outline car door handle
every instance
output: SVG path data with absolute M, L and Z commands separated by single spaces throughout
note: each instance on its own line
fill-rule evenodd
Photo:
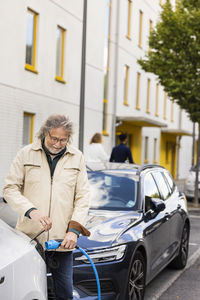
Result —
M 5 280 L 5 276 L 2 276 L 0 279 L 0 284 L 2 284 Z

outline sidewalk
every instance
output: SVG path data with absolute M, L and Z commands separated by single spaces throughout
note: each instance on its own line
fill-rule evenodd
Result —
M 196 262 L 189 268 L 185 270 L 185 271 L 168 289 L 159 299 L 160 300 L 178 300 L 176 299 L 182 300 L 186 300 L 190 299 L 191 300 L 195 300 L 200 299 L 200 286 L 199 282 L 200 278 L 200 258 L 198 258 Z

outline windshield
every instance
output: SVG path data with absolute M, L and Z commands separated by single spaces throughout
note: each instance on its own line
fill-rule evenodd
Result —
M 100 209 L 123 210 L 132 210 L 136 209 L 137 203 L 136 205 L 137 193 L 137 187 L 138 183 L 134 180 L 130 174 L 121 174 L 123 173 L 118 174 L 99 172 L 88 172 L 88 176 L 90 185 L 91 195 L 91 199 L 90 208 L 95 209 Z

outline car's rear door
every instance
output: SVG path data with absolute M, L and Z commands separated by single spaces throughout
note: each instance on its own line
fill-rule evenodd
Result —
M 184 212 L 183 208 L 185 204 L 184 202 L 185 200 L 183 196 L 181 196 L 170 174 L 166 171 L 162 173 L 170 189 L 170 194 L 168 197 L 166 202 L 168 207 L 168 210 L 170 214 L 170 252 L 172 256 L 179 246 L 182 234 L 182 232 L 184 224 L 184 216 L 185 212 Z

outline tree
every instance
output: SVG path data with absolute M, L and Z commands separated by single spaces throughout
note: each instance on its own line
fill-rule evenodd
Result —
M 146 55 L 144 59 L 139 59 L 138 62 L 146 72 L 151 72 L 157 75 L 160 83 L 164 88 L 171 100 L 175 101 L 181 108 L 185 109 L 188 113 L 191 120 L 198 123 L 199 132 L 197 158 L 197 165 L 195 187 L 195 203 L 197 206 L 198 200 L 198 181 L 199 165 L 200 143 L 200 0 L 178 0 L 174 9 L 169 0 L 165 3 L 162 7 L 162 11 L 158 22 L 152 31 L 149 38 L 149 46 L 151 50 Z

